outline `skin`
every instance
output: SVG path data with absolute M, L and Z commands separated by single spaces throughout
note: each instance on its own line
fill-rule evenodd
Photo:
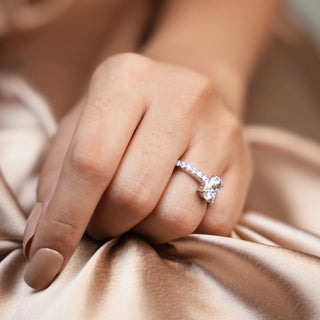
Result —
M 39 248 L 52 248 L 64 256 L 63 270 L 86 230 L 94 239 L 106 239 L 133 230 L 154 243 L 163 243 L 196 232 L 228 236 L 235 225 L 242 211 L 252 175 L 252 164 L 249 148 L 244 138 L 241 116 L 244 98 L 249 78 L 268 38 L 277 6 L 277 1 L 244 0 L 240 2 L 228 1 L 169 1 L 152 36 L 138 53 L 123 53 L 110 56 L 100 64 L 93 74 L 85 97 L 62 119 L 44 165 L 38 188 L 38 200 L 45 205 L 30 250 L 30 259 Z M 209 206 L 197 193 L 198 182 L 174 166 L 177 159 L 187 161 L 208 175 L 217 174 L 223 179 L 224 187 L 213 206 Z

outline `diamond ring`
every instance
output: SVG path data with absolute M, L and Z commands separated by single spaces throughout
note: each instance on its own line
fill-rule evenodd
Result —
M 193 177 L 199 182 L 200 182 L 200 185 L 198 189 L 200 195 L 203 199 L 207 201 L 208 204 L 212 205 L 215 201 L 217 196 L 221 190 L 223 186 L 222 181 L 219 176 L 215 175 L 208 177 L 199 170 L 194 167 L 185 161 L 179 160 L 176 163 L 176 167 L 178 167 Z

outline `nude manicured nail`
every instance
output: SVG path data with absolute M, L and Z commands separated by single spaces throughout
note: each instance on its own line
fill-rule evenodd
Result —
M 28 218 L 24 234 L 23 241 L 23 253 L 26 259 L 28 259 L 29 254 L 29 250 L 32 238 L 33 238 L 36 228 L 38 224 L 41 213 L 43 208 L 42 203 L 38 202 L 39 203 L 36 203 L 31 212 Z
M 34 254 L 31 260 L 26 269 L 24 279 L 27 284 L 31 287 L 36 290 L 40 290 L 44 289 L 49 286 L 57 275 L 63 263 L 64 259 L 62 255 L 58 252 L 54 250 L 46 248 L 41 248 Z

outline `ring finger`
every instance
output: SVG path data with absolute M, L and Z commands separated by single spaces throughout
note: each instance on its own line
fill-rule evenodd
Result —
M 134 228 L 135 231 L 143 235 L 155 243 L 163 243 L 186 235 L 194 232 L 201 222 L 207 210 L 207 202 L 199 196 L 198 190 L 199 182 L 178 167 L 174 172 L 157 206 L 151 214 Z M 208 148 L 210 145 L 210 140 L 202 140 L 186 151 L 182 158 L 185 162 L 189 163 L 198 168 L 204 173 L 216 174 L 223 178 L 223 174 L 226 167 L 228 156 L 227 154 L 219 153 L 213 148 Z M 218 154 L 213 158 L 211 154 Z M 219 202 L 219 196 L 216 201 Z

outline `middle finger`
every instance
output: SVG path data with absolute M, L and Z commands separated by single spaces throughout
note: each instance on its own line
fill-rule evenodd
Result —
M 152 108 L 151 106 L 145 115 L 131 140 L 115 176 L 101 200 L 92 218 L 88 227 L 88 233 L 99 239 L 116 236 L 128 231 L 146 217 L 154 209 L 162 194 L 173 172 L 176 160 L 185 150 L 189 142 L 191 133 L 190 131 L 191 123 L 184 122 L 180 127 L 179 122 L 173 108 L 159 111 L 159 108 Z

